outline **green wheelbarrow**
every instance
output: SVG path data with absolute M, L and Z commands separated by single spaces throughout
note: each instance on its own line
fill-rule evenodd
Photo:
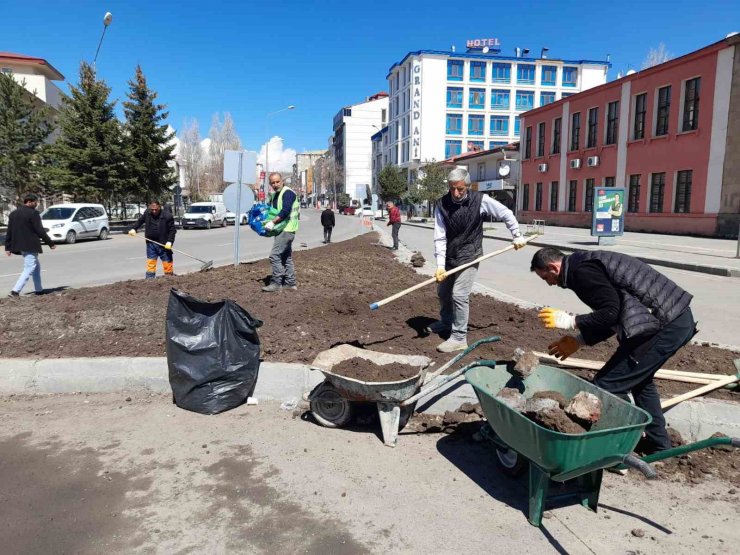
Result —
M 633 450 L 642 436 L 644 429 L 652 420 L 647 412 L 599 388 L 593 384 L 558 368 L 541 365 L 524 381 L 508 372 L 508 360 L 492 366 L 488 364 L 473 368 L 466 373 L 466 379 L 473 387 L 489 425 L 483 428 L 483 436 L 495 443 L 498 463 L 507 474 L 515 476 L 529 467 L 529 503 L 528 520 L 532 525 L 540 526 L 546 502 L 561 496 L 547 496 L 552 485 L 566 482 L 575 487 L 564 496 L 574 496 L 586 507 L 596 511 L 604 469 L 629 467 L 639 470 L 650 480 L 658 476 L 649 463 L 710 446 L 723 444 L 740 447 L 740 440 L 731 438 L 714 438 L 661 452 L 642 459 L 633 454 Z M 504 387 L 516 387 L 527 399 L 538 391 L 556 391 L 569 398 L 581 391 L 594 393 L 602 402 L 602 417 L 589 431 L 581 434 L 566 434 L 546 429 L 494 397 Z

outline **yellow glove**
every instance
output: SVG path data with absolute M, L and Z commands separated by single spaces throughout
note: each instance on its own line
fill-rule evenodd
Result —
M 548 351 L 550 355 L 553 355 L 561 360 L 564 360 L 579 350 L 580 344 L 576 338 L 572 336 L 567 335 L 562 337 L 556 342 L 553 343 L 548 346 Z
M 434 277 L 436 278 L 437 282 L 440 282 L 444 280 L 447 276 L 446 272 L 444 268 L 438 268 L 435 272 Z
M 171 242 L 167 242 L 164 247 L 164 248 L 168 250 L 172 250 L 172 244 Z
M 520 235 L 518 236 L 513 238 L 512 244 L 514 247 L 516 251 L 525 247 L 527 243 L 524 237 Z
M 134 229 L 130 229 L 128 232 L 128 235 L 134 237 L 132 236 L 136 236 L 136 231 Z
M 548 307 L 544 307 L 538 314 L 538 316 L 546 328 L 551 329 L 556 328 L 566 330 L 572 330 L 576 329 L 575 316 L 561 310 Z

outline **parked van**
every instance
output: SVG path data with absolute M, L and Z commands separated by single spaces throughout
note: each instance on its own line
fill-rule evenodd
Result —
M 79 239 L 90 239 L 94 238 L 104 240 L 109 236 L 109 219 L 103 206 L 99 204 L 70 203 L 55 205 L 48 208 L 41 214 L 42 224 L 46 232 L 54 242 L 65 242 L 72 245 Z
M 227 212 L 225 205 L 221 202 L 196 202 L 189 206 L 182 219 L 182 225 L 183 229 L 196 228 L 202 228 L 209 229 L 216 226 L 227 226 L 226 216 Z

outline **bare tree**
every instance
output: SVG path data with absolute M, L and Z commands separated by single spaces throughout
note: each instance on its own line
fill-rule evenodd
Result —
M 209 132 L 210 145 L 209 146 L 209 173 L 207 181 L 208 185 L 208 192 L 215 193 L 222 192 L 224 188 L 223 179 L 223 168 L 224 152 L 227 150 L 238 150 L 241 146 L 241 142 L 234 125 L 231 115 L 228 112 L 224 114 L 223 124 L 220 120 L 219 114 L 214 114 Z
M 197 196 L 200 192 L 200 187 L 205 167 L 205 157 L 201 142 L 198 119 L 192 119 L 190 123 L 186 123 L 180 137 L 181 145 L 181 156 L 185 163 L 185 174 L 187 187 L 191 196 Z
M 672 54 L 668 52 L 665 44 L 662 41 L 657 48 L 651 48 L 643 62 L 642 69 L 646 69 L 663 63 L 673 58 Z

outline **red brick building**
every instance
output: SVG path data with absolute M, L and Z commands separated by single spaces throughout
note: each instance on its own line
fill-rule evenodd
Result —
M 522 168 L 517 205 L 521 222 L 538 217 L 549 224 L 590 227 L 594 186 L 616 186 L 625 188 L 627 202 L 625 230 L 708 235 L 737 236 L 740 217 L 740 35 L 734 35 L 694 52 L 522 114 L 521 139 Z

